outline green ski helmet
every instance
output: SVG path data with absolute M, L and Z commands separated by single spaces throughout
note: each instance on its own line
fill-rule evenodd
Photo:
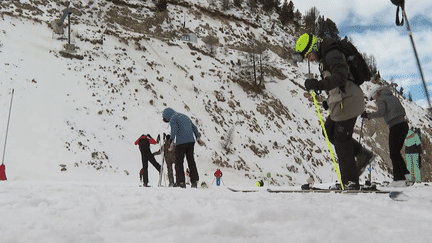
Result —
M 308 54 L 313 51 L 318 51 L 317 42 L 318 44 L 318 39 L 313 35 L 312 35 L 305 33 L 298 38 L 295 51 L 299 53 L 302 58 L 305 58 L 307 54 Z

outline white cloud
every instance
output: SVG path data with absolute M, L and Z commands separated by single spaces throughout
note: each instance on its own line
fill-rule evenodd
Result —
M 432 1 L 428 0 L 406 0 L 405 7 L 406 12 L 409 20 L 413 17 L 419 15 L 421 15 L 431 20 L 432 20 L 432 16 L 430 14 L 432 11 Z
M 420 77 L 417 64 L 410 39 L 407 33 L 406 29 L 392 28 L 390 29 L 384 29 L 380 31 L 368 31 L 361 33 L 350 33 L 349 36 L 353 39 L 356 46 L 363 52 L 374 55 L 376 59 L 378 69 L 382 77 L 389 82 L 392 77 L 395 82 L 407 92 L 412 92 L 413 98 L 419 106 L 428 107 L 424 94 L 422 81 Z M 430 91 L 430 86 L 432 86 L 432 48 L 430 48 L 430 41 L 432 37 L 432 30 L 413 33 L 419 56 L 421 60 L 421 66 Z M 432 90 L 428 93 L 432 94 Z
M 402 36 L 401 33 L 394 29 L 387 29 L 389 30 L 377 31 L 367 31 L 363 33 L 350 33 L 349 35 L 361 52 L 365 52 L 374 55 L 376 59 L 378 68 L 383 76 L 383 71 L 387 70 L 393 74 L 391 75 L 400 75 L 407 74 L 405 70 L 412 70 L 415 66 L 415 62 L 413 59 L 413 55 L 411 45 L 407 36 Z
M 414 86 L 421 84 L 421 81 L 418 79 L 400 79 L 396 82 L 403 87 L 404 87 L 405 91 L 409 92 Z
M 413 101 L 419 106 L 425 108 L 429 108 L 429 107 L 428 103 L 426 99 L 418 99 Z
M 313 0 L 299 0 L 297 1 L 293 1 L 295 9 L 299 9 L 299 10 L 303 15 L 314 6 L 317 8 L 321 15 L 323 15 L 327 18 L 329 18 L 337 24 L 338 24 L 344 21 L 348 15 L 350 5 L 350 1 L 344 0 L 319 1 Z
M 346 21 L 350 12 L 355 15 L 355 25 L 370 25 L 375 23 L 387 25 L 393 25 L 395 22 L 396 11 L 397 7 L 392 4 L 390 0 L 328 0 L 324 1 L 308 0 L 295 0 L 293 1 L 295 9 L 298 9 L 304 15 L 306 11 L 315 6 L 319 10 L 320 14 L 333 20 L 338 25 L 339 25 Z M 406 12 L 409 20 L 414 17 L 421 15 L 431 20 L 432 20 L 432 1 L 428 0 L 406 0 Z

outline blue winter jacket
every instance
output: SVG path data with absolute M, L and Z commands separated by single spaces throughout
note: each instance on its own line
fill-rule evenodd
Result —
M 183 114 L 177 112 L 171 108 L 166 108 L 163 112 L 163 118 L 168 120 L 171 127 L 171 139 L 174 141 L 176 138 L 176 145 L 184 144 L 186 143 L 195 142 L 194 135 L 197 139 L 202 135 L 198 131 L 197 127 L 193 123 L 190 118 Z

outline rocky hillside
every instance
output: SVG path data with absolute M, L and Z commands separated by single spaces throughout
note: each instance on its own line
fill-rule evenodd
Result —
M 16 92 L 7 158 L 14 161 L 7 167 L 11 178 L 31 177 L 42 178 L 48 176 L 22 173 L 22 167 L 42 166 L 55 175 L 50 177 L 61 178 L 66 175 L 59 172 L 59 164 L 67 164 L 69 177 L 96 169 L 102 173 L 134 177 L 140 168 L 140 155 L 133 143 L 143 132 L 155 135 L 170 131 L 160 116 L 164 108 L 170 107 L 191 117 L 202 132 L 207 148 L 195 147 L 196 159 L 202 180 L 212 181 L 215 168 L 222 168 L 226 182 L 248 184 L 263 178 L 276 185 L 303 184 L 310 176 L 317 182 L 335 181 L 337 177 L 312 99 L 302 85 L 308 72 L 307 63 L 294 64 L 290 59 L 296 38 L 302 28 L 294 26 L 280 27 L 276 13 L 267 14 L 261 11 L 250 13 L 246 5 L 241 9 L 235 8 L 221 13 L 219 5 L 201 1 L 169 2 L 167 11 L 159 12 L 152 1 L 92 0 L 51 1 L 45 0 L 1 1 L 0 8 L 2 23 L 0 30 L 1 79 L 2 93 L 2 117 L 6 120 L 10 90 L 14 87 Z M 382 120 L 365 121 L 362 132 L 360 118 L 356 127 L 356 138 L 363 134 L 362 140 L 380 156 L 374 164 L 372 175 L 375 180 L 388 180 L 388 173 L 391 169 L 387 145 L 388 130 Z M 430 180 L 432 168 L 431 152 L 432 118 L 426 115 L 426 111 L 413 103 L 403 100 L 412 125 L 422 128 L 425 149 L 423 179 Z M 59 20 L 68 7 L 71 11 L 72 44 L 76 46 L 76 52 L 64 58 L 67 31 L 64 36 L 53 33 L 52 23 Z M 262 54 L 265 73 L 262 88 L 253 84 L 247 56 L 252 52 Z M 362 87 L 366 95 L 378 84 L 368 83 Z M 191 32 L 197 36 L 197 42 L 185 41 L 191 37 Z M 311 64 L 312 75 L 317 75 L 317 65 Z M 373 109 L 374 104 L 368 101 L 368 109 Z M 318 96 L 319 105 L 323 98 Z

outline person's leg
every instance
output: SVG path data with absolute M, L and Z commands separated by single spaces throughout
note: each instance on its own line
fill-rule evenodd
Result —
M 199 176 L 198 172 L 194 158 L 194 147 L 195 143 L 188 143 L 187 146 L 186 153 L 186 157 L 188 165 L 190 171 L 190 175 L 191 183 L 193 183 L 199 181 Z
M 170 186 L 174 185 L 174 177 L 173 170 L 172 165 L 173 167 L 173 161 L 169 159 L 166 159 L 167 168 L 168 170 L 168 174 L 169 182 Z
M 146 186 L 148 185 L 148 161 L 147 157 L 143 154 L 142 155 L 142 161 L 143 175 L 142 173 L 143 181 L 143 185 Z
M 353 131 L 357 117 L 346 121 L 336 122 L 334 128 L 334 141 L 335 149 L 338 156 L 339 164 L 342 176 L 342 182 L 345 186 L 349 182 L 353 182 L 358 184 L 359 180 L 354 152 L 355 141 L 352 137 Z
M 159 173 L 161 170 L 161 165 L 156 161 L 154 156 L 153 155 L 149 155 L 149 160 L 152 165 L 156 168 L 156 171 L 157 169 Z
M 394 181 L 405 180 L 405 175 L 411 173 L 407 169 L 406 164 L 401 154 L 401 151 L 405 141 L 409 128 L 408 124 L 405 122 L 393 126 L 390 128 L 389 139 L 390 158 L 391 158 L 393 166 Z
M 176 180 L 176 184 L 179 185 L 182 183 L 185 185 L 185 174 L 184 169 L 183 162 L 185 155 L 186 148 L 185 144 L 180 144 L 182 145 L 177 145 L 175 149 L 175 162 Z
M 409 179 L 410 181 L 414 181 L 413 179 L 414 173 L 413 169 L 414 161 L 414 154 L 407 154 L 405 155 L 406 159 L 407 168 L 410 173 L 409 175 Z
M 413 166 L 414 176 L 415 182 L 421 182 L 421 172 L 419 162 L 420 158 L 419 154 L 415 154 L 415 156 Z

